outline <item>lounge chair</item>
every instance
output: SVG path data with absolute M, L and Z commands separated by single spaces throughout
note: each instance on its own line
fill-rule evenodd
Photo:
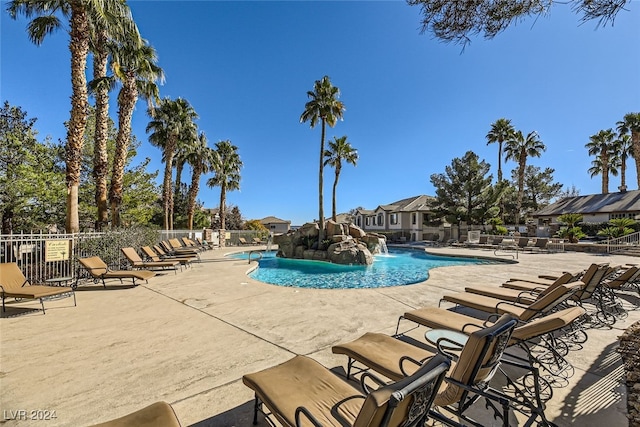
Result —
M 449 356 L 457 359 L 436 396 L 433 405 L 439 410 L 430 412 L 430 417 L 449 425 L 461 425 L 446 417 L 441 413 L 445 411 L 453 416 L 476 426 L 480 425 L 465 414 L 466 410 L 476 401 L 483 398 L 494 411 L 494 415 L 502 418 L 504 427 L 509 426 L 509 411 L 513 410 L 524 414 L 530 418 L 524 425 L 531 425 L 536 418 L 540 417 L 543 424 L 550 425 L 543 412 L 543 405 L 538 397 L 535 403 L 522 394 L 517 401 L 500 391 L 489 386 L 489 382 L 498 371 L 503 353 L 517 322 L 512 315 L 503 315 L 494 325 L 471 333 L 464 344 L 452 342 L 445 337 L 437 341 L 438 353 L 447 354 L 447 344 L 462 347 L 458 356 Z M 333 346 L 332 351 L 337 354 L 343 354 L 348 357 L 347 370 L 348 377 L 355 361 L 394 380 L 402 378 L 435 355 L 435 353 L 381 333 L 367 333 L 361 337 L 349 343 Z M 539 384 L 537 369 L 510 361 L 505 363 L 524 369 L 530 369 L 535 377 L 534 385 Z M 515 383 L 505 374 L 509 386 L 516 387 Z M 495 407 L 500 406 L 501 412 Z
M 532 286 L 528 289 L 516 289 L 487 285 L 477 285 L 465 287 L 465 292 L 488 296 L 514 302 L 530 304 L 541 297 L 554 290 L 557 286 L 569 283 L 573 277 L 570 273 L 566 273 L 547 286 L 531 283 Z
M 198 252 L 192 249 L 187 248 L 174 244 L 170 243 L 170 241 L 161 241 L 159 245 L 165 253 L 172 256 L 187 257 L 194 257 L 200 260 L 200 256 Z
M 189 257 L 174 257 L 166 256 L 161 258 L 160 254 L 155 251 L 149 246 L 143 246 L 141 249 L 147 258 L 151 261 L 157 262 L 164 261 L 175 261 L 179 262 L 182 266 L 190 266 L 193 258 Z
M 406 378 L 400 378 L 397 382 L 386 385 L 370 374 L 365 377 L 377 382 L 380 388 L 370 391 L 365 387 L 365 394 L 348 382 L 342 379 L 314 360 L 305 356 L 295 356 L 294 358 L 277 366 L 255 373 L 243 376 L 243 383 L 255 392 L 254 420 L 253 425 L 257 424 L 258 413 L 264 405 L 278 422 L 285 426 L 313 425 L 318 427 L 325 426 L 343 426 L 380 427 L 393 426 L 422 427 L 426 421 L 430 407 L 450 364 L 445 356 L 436 356 Z
M 153 245 L 153 250 L 163 259 L 188 259 L 192 261 L 195 260 L 200 260 L 198 255 L 190 252 L 188 253 L 179 253 L 174 251 L 170 249 L 167 250 L 163 244 Z
M 144 261 L 132 247 L 128 247 L 126 248 L 120 248 L 124 255 L 130 263 L 133 269 L 157 269 L 155 268 L 164 269 L 171 269 L 177 272 L 177 268 L 180 264 L 180 262 L 175 260 L 171 261 L 168 260 L 164 261 Z
M 529 244 L 529 238 L 527 237 L 519 237 L 517 240 L 517 247 L 521 250 L 523 250 L 527 248 Z
M 66 287 L 35 285 L 31 285 L 22 272 L 16 263 L 0 263 L 0 291 L 2 298 L 2 311 L 6 313 L 5 298 L 32 299 L 38 299 L 41 303 L 43 314 L 46 314 L 44 306 L 44 299 L 55 297 L 73 296 L 74 302 L 74 306 L 76 306 L 76 297 L 73 287 Z
M 116 419 L 95 425 L 92 427 L 180 427 L 181 425 L 171 405 L 165 402 L 157 402 L 137 411 Z
M 238 240 L 241 245 L 247 245 L 250 243 L 243 237 L 239 237 Z
M 496 298 L 464 292 L 456 294 L 443 296 L 440 302 L 445 301 L 459 305 L 468 307 L 491 314 L 512 314 L 521 321 L 528 321 L 540 315 L 548 312 L 557 306 L 570 298 L 577 292 L 581 290 L 584 284 L 581 282 L 572 282 L 565 285 L 559 285 L 550 292 L 539 298 L 530 304 L 521 304 Z
M 184 246 L 180 241 L 179 239 L 175 238 L 167 240 L 168 244 L 168 245 L 174 252 L 179 253 L 190 253 L 198 255 L 200 251 L 196 248 Z
M 520 289 L 525 290 L 532 289 L 530 283 L 536 284 L 536 289 L 540 285 L 547 286 L 553 284 L 556 280 L 565 275 L 569 274 L 573 277 L 568 281 L 573 281 L 583 279 L 583 283 L 589 281 L 599 266 L 608 266 L 608 263 L 599 264 L 593 263 L 586 269 L 573 272 L 565 272 L 557 274 L 542 274 L 535 276 L 520 276 L 508 279 L 509 286 L 503 285 L 505 287 L 511 287 L 514 289 Z M 524 287 L 518 287 L 518 284 L 522 284 Z
M 571 307 L 552 312 L 526 323 L 519 324 L 515 327 L 507 347 L 516 346 L 524 351 L 530 364 L 536 363 L 555 377 L 565 378 L 573 372 L 573 367 L 564 357 L 569 353 L 569 344 L 566 340 L 574 342 L 578 333 L 583 333 L 579 320 L 587 311 L 581 307 Z M 491 316 L 486 321 L 461 313 L 434 307 L 428 307 L 407 312 L 399 318 L 396 330 L 397 336 L 401 321 L 405 319 L 432 329 L 443 329 L 457 331 L 468 335 L 476 331 L 493 325 Z M 546 391 L 550 399 L 552 393 L 550 381 L 544 380 L 546 384 Z
M 183 248 L 190 249 L 194 250 L 198 252 L 203 252 L 208 249 L 198 244 L 197 244 L 192 240 L 186 237 L 182 237 L 179 241 L 181 241 L 183 245 Z
M 147 270 L 110 270 L 106 263 L 96 256 L 85 258 L 78 258 L 80 263 L 93 278 L 94 283 L 102 282 L 104 288 L 106 288 L 105 279 L 119 279 L 122 284 L 122 279 L 131 279 L 135 287 L 137 285 L 135 279 L 147 281 L 157 273 Z
M 259 245 L 265 244 L 264 243 L 261 238 L 257 237 L 254 237 L 252 240 L 254 244 Z

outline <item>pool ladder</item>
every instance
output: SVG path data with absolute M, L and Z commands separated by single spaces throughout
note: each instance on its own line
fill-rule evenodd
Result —
M 260 250 L 253 250 L 249 252 L 248 257 L 248 263 L 250 264 L 252 260 L 251 257 L 252 253 L 256 253 L 260 256 L 254 259 L 255 261 L 259 260 L 263 258 L 263 252 Z

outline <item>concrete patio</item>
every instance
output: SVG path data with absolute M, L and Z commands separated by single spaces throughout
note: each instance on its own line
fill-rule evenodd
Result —
M 439 268 L 431 271 L 429 280 L 415 285 L 375 289 L 345 290 L 300 289 L 267 285 L 248 278 L 249 262 L 223 256 L 239 248 L 227 248 L 203 253 L 202 262 L 185 271 L 164 273 L 135 288 L 113 281 L 107 289 L 91 284 L 78 288 L 76 308 L 70 298 L 45 302 L 46 314 L 32 310 L 40 305 L 35 302 L 11 303 L 0 320 L 0 396 L 1 424 L 7 426 L 85 426 L 118 417 L 162 399 L 172 404 L 183 426 L 251 426 L 253 393 L 242 384 L 242 375 L 276 365 L 298 354 L 308 355 L 330 368 L 346 366 L 346 359 L 332 355 L 330 346 L 354 339 L 369 331 L 393 334 L 399 314 L 423 306 L 436 306 L 442 294 L 459 291 L 469 284 L 499 284 L 510 277 L 550 272 L 577 271 L 594 262 L 616 264 L 637 263 L 639 258 L 579 253 L 519 253 L 518 263 Z M 624 373 L 616 347 L 624 329 L 640 318 L 640 311 L 632 311 L 626 320 L 617 322 L 612 329 L 588 330 L 589 339 L 581 351 L 573 351 L 567 356 L 576 369 L 567 386 L 555 389 L 553 399 L 547 403 L 546 415 L 560 426 L 627 426 L 626 389 L 622 381 Z M 432 252 L 493 257 L 493 251 L 458 248 L 428 248 Z M 55 420 L 33 420 L 32 415 L 55 414 Z

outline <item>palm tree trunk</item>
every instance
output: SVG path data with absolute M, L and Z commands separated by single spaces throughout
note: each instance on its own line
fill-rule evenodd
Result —
M 622 191 L 626 190 L 626 158 L 622 158 L 621 161 L 621 181 L 620 190 Z
M 131 123 L 133 113 L 138 96 L 135 74 L 128 75 L 119 94 L 118 99 L 119 108 L 118 115 L 118 130 L 112 170 L 111 184 L 109 192 L 109 198 L 111 206 L 112 227 L 119 227 L 121 224 L 121 218 L 120 214 L 122 201 L 124 178 L 124 173 L 131 136 Z
M 172 165 L 174 154 L 176 135 L 170 135 L 165 148 L 165 167 L 163 185 L 164 211 L 164 226 L 166 230 L 173 229 L 173 224 L 171 212 L 173 203 L 172 172 Z
M 191 183 L 188 194 L 187 219 L 187 225 L 189 230 L 193 230 L 193 222 L 195 207 L 196 198 L 199 190 L 199 182 L 202 171 L 200 167 L 196 166 L 193 171 Z
M 96 120 L 94 138 L 94 147 L 93 172 L 95 183 L 95 201 L 97 208 L 96 228 L 99 232 L 108 221 L 107 185 L 108 163 L 107 145 L 109 113 L 109 90 L 106 85 L 102 84 L 97 89 L 95 95 L 96 102 L 95 107 Z M 93 79 L 97 80 L 106 76 L 107 71 L 108 55 L 104 47 L 104 42 L 106 38 L 106 33 L 102 30 L 98 35 L 98 39 L 96 43 L 96 47 L 93 58 Z
M 225 218 L 226 214 L 225 210 L 226 202 L 226 182 L 222 182 L 221 185 L 219 213 L 220 217 L 220 224 L 221 224 L 219 233 L 219 243 L 220 247 L 225 247 L 226 238 L 225 231 L 226 223 Z
M 322 119 L 320 152 L 319 173 L 319 219 L 319 229 L 318 248 L 321 242 L 324 238 L 324 219 L 323 196 L 323 183 L 324 153 L 325 131 L 326 122 L 324 116 Z
M 517 204 L 515 216 L 515 225 L 518 226 L 520 222 L 520 218 L 524 191 L 524 174 L 526 166 L 526 153 L 525 155 L 521 155 L 519 164 L 518 177 L 518 187 Z
M 66 182 L 67 186 L 66 207 L 66 231 L 70 233 L 79 232 L 78 193 L 80 176 L 83 140 L 87 119 L 88 102 L 87 97 L 87 84 L 85 71 L 89 47 L 89 24 L 88 17 L 83 1 L 77 0 L 71 2 L 71 24 L 70 37 L 72 94 L 71 99 L 71 111 L 67 134 L 66 153 Z
M 633 156 L 635 160 L 637 176 L 637 185 L 640 190 L 640 133 L 636 132 L 632 130 L 631 132 L 632 146 Z
M 602 164 L 602 194 L 608 194 L 609 190 L 609 164 L 608 166 L 609 161 L 608 156 L 605 150 L 603 149 L 600 155 Z
M 336 167 L 335 175 L 335 179 L 333 184 L 332 195 L 332 220 L 337 223 L 337 208 L 336 210 L 337 200 L 336 195 L 337 191 L 337 187 L 339 179 L 340 171 L 338 167 Z
M 501 163 L 502 165 L 502 146 L 503 142 L 502 141 L 498 141 L 498 148 L 499 146 L 498 155 L 498 182 L 501 182 L 503 176 Z

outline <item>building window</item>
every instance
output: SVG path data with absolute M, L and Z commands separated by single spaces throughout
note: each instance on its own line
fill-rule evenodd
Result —
M 380 226 L 384 225 L 384 218 L 382 213 L 379 213 L 377 217 L 378 218 L 377 223 L 378 226 Z
M 412 225 L 415 225 L 417 222 L 417 215 L 415 212 L 411 214 L 411 219 Z
M 396 213 L 392 213 L 391 215 L 390 213 L 390 224 L 394 225 L 398 224 L 398 220 L 397 215 Z
M 356 219 L 356 225 L 360 227 L 361 225 L 361 218 L 359 215 Z
M 370 217 L 366 217 L 365 220 L 366 227 L 367 226 L 371 225 L 370 224 Z

